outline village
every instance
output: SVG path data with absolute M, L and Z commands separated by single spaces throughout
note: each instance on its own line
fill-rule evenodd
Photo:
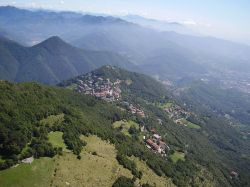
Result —
M 111 82 L 110 79 L 103 79 L 105 78 L 95 76 L 90 73 L 85 78 L 84 76 L 84 80 L 78 79 L 77 82 L 77 86 L 75 89 L 77 92 L 87 94 L 85 95 L 90 95 L 100 98 L 109 102 L 111 102 L 119 100 L 121 98 L 121 94 L 122 92 L 120 88 L 120 86 L 121 80 L 117 79 L 115 82 Z
M 177 124 L 185 126 L 188 126 L 188 124 L 196 125 L 186 120 L 192 115 L 192 114 L 181 107 L 175 104 L 171 104 L 170 106 L 163 109 L 168 115 L 170 119 L 171 119 Z
M 78 79 L 77 82 L 77 86 L 74 90 L 79 93 L 83 93 L 87 95 L 91 95 L 104 100 L 108 102 L 112 102 L 121 100 L 122 89 L 121 91 L 120 86 L 121 82 L 123 81 L 118 79 L 114 82 L 111 82 L 109 78 L 105 79 L 105 78 L 95 76 L 90 73 L 82 79 Z M 146 116 L 143 110 L 137 107 L 130 103 L 122 101 L 122 103 L 131 113 L 139 116 L 143 118 L 146 117 Z
M 171 104 L 171 106 L 166 108 L 164 108 L 164 111 L 168 114 L 170 119 L 177 121 L 179 119 L 184 118 L 188 118 L 191 114 L 191 113 L 186 111 L 182 108 L 179 106 L 175 104 Z
M 133 114 L 137 115 L 143 118 L 147 117 L 146 116 L 144 111 L 138 107 L 137 107 L 130 103 L 125 101 L 123 101 L 121 102 L 122 106 L 123 106 L 129 111 Z
M 122 96 L 121 98 L 122 91 L 120 87 L 122 82 L 122 80 L 117 79 L 114 83 L 108 78 L 103 78 L 99 76 L 94 75 L 90 73 L 81 78 L 81 76 L 77 81 L 77 85 L 75 91 L 86 94 L 87 95 L 91 95 L 109 102 L 120 101 L 121 105 L 134 115 L 141 116 L 139 117 L 145 118 L 146 116 L 144 111 L 139 107 L 141 106 L 136 106 L 131 103 L 122 100 Z M 170 148 L 167 144 L 157 132 L 153 129 L 149 131 L 142 125 L 140 129 L 143 134 L 144 134 L 143 139 L 143 143 L 144 141 L 146 147 L 156 154 L 160 154 L 161 156 L 165 157 L 170 150 Z M 180 107 L 176 105 L 172 105 L 171 107 L 163 109 L 170 115 L 170 119 L 177 120 L 180 118 L 185 117 L 190 114 L 184 110 Z M 161 123 L 160 118 L 158 122 Z

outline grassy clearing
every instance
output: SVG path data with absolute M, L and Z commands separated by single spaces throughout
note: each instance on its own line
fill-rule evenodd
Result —
M 87 142 L 87 146 L 85 146 L 81 154 L 81 160 L 78 160 L 74 154 L 70 153 L 66 153 L 61 157 L 59 159 L 56 165 L 56 172 L 55 176 L 53 180 L 53 186 L 65 186 L 66 182 L 70 186 L 88 186 L 86 187 L 94 186 L 111 186 L 118 177 L 122 175 L 127 177 L 132 178 L 132 174 L 129 170 L 125 169 L 117 162 L 116 157 L 116 152 L 115 147 L 107 142 L 102 140 L 96 136 L 92 136 L 86 137 L 82 136 L 82 139 Z M 93 155 L 93 151 L 97 153 L 97 155 Z
M 5 162 L 1 155 L 0 156 L 0 163 L 1 163 Z
M 128 86 L 132 84 L 134 82 L 130 79 L 126 80 L 125 82 Z
M 159 103 L 157 103 L 157 106 L 162 109 L 166 109 L 172 107 L 173 103 L 169 102 L 167 103 L 163 103 L 165 104 Z
M 139 129 L 139 124 L 135 123 L 137 122 L 131 121 L 125 121 L 121 120 L 123 121 L 117 121 L 114 123 L 113 124 L 113 128 L 122 128 L 121 131 L 124 135 L 132 137 L 131 136 L 129 133 L 129 128 L 131 127 L 135 127 L 138 131 Z
M 48 134 L 49 142 L 55 147 L 63 147 L 61 148 L 66 149 L 66 146 L 62 137 L 63 136 L 63 132 L 57 131 L 53 132 L 51 132 Z
M 40 187 L 49 186 L 53 176 L 53 174 L 55 163 L 54 159 L 50 158 L 39 158 L 41 159 L 37 159 L 31 164 L 25 164 L 23 163 L 16 167 L 1 171 L 0 172 L 0 186 L 3 187 Z
M 141 161 L 137 158 L 133 156 L 131 159 L 134 160 L 137 166 L 138 170 L 143 172 L 143 176 L 142 176 L 141 180 L 139 180 L 137 179 L 136 183 L 139 184 L 137 183 L 143 184 L 147 183 L 153 186 L 162 187 L 171 187 L 175 186 L 172 182 L 170 178 L 163 177 L 160 177 L 154 173 L 154 171 L 149 168 L 144 161 Z
M 61 114 L 55 115 L 51 115 L 44 119 L 40 120 L 40 124 L 44 125 L 48 124 L 49 126 L 53 126 L 53 125 L 62 123 L 64 120 L 64 115 L 63 113 Z
M 195 129 L 200 129 L 201 127 L 200 126 L 189 121 L 183 118 L 182 120 L 183 124 L 185 124 L 188 128 Z
M 70 85 L 66 87 L 67 89 L 74 90 L 77 86 L 77 84 L 73 83 L 74 84 L 70 84 Z
M 173 162 L 176 163 L 178 160 L 185 161 L 185 153 L 177 151 L 175 151 L 170 157 Z

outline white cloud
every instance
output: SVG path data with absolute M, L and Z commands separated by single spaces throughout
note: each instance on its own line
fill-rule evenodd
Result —
M 193 20 L 187 20 L 182 22 L 184 23 L 182 24 L 189 26 L 196 26 L 199 24 Z
M 181 23 L 187 26 L 194 27 L 204 27 L 209 28 L 213 26 L 209 23 L 202 22 L 198 22 L 193 20 L 186 20 L 182 22 Z
M 60 4 L 64 5 L 62 4 L 65 4 L 65 1 L 63 0 L 61 0 L 60 3 Z
M 37 3 L 36 2 L 32 2 L 29 4 L 31 8 L 37 8 Z

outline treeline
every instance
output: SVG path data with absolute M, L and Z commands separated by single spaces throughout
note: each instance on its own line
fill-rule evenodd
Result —
M 120 178 L 119 176 L 112 186 L 113 187 L 134 187 L 137 186 L 133 183 L 135 183 L 135 178 L 133 178 L 131 179 L 124 176 L 121 176 Z M 143 184 L 139 187 L 154 187 L 152 186 L 147 183 Z

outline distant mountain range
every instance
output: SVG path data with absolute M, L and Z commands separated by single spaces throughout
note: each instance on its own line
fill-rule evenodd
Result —
M 94 51 L 79 49 L 68 44 L 58 37 L 52 37 L 32 47 L 25 47 L 19 44 L 5 38 L 0 38 L 0 79 L 2 79 L 20 82 L 27 81 L 35 81 L 47 84 L 55 84 L 61 81 L 90 71 L 105 64 L 111 64 L 130 69 L 134 69 L 134 66 L 125 58 L 119 55 L 110 52 Z
M 249 46 L 215 38 L 209 37 L 194 36 L 181 34 L 171 31 L 166 31 L 162 32 L 120 19 L 120 18 L 89 15 L 83 15 L 79 13 L 69 12 L 54 12 L 42 10 L 33 11 L 20 9 L 13 7 L 0 7 L 0 28 L 2 28 L 2 35 L 14 40 L 20 42 L 25 45 L 31 45 L 36 44 L 52 36 L 58 36 L 69 43 L 77 47 L 90 50 L 106 51 L 110 51 L 121 55 L 140 67 L 141 71 L 156 77 L 162 80 L 169 80 L 174 82 L 188 78 L 194 79 L 207 78 L 223 78 L 227 77 L 227 83 L 234 82 L 237 77 L 249 80 L 250 68 L 250 48 Z M 180 25 L 176 23 L 167 23 L 171 25 Z M 222 74 L 227 76 L 221 76 Z
M 199 34 L 185 26 L 184 24 L 178 22 L 168 21 L 163 21 L 150 18 L 146 18 L 138 15 L 128 15 L 124 16 L 121 16 L 121 19 L 123 19 L 129 22 L 130 22 L 141 25 L 142 26 L 154 29 L 161 31 L 171 31 L 176 32 L 180 34 L 184 34 L 195 35 L 197 36 L 201 34 Z
M 70 38 L 74 36 L 77 31 L 81 32 L 85 29 L 89 28 L 89 26 L 119 24 L 127 24 L 127 22 L 118 18 L 110 17 L 83 15 L 78 13 L 70 12 L 55 12 L 43 10 L 30 10 L 20 9 L 15 7 L 9 6 L 2 6 L 0 9 L 0 25 L 3 30 L 11 36 L 11 39 L 27 45 L 33 45 L 38 43 L 50 37 L 55 35 L 60 37 L 64 36 L 63 39 Z

